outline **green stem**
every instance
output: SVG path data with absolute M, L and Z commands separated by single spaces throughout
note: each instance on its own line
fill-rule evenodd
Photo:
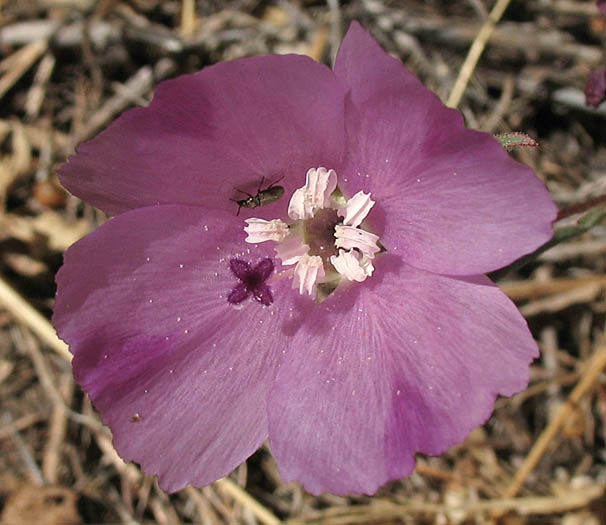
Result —
M 532 253 L 525 256 L 506 267 L 490 273 L 489 276 L 493 281 L 497 281 L 508 273 L 519 269 L 529 263 L 537 259 L 541 254 L 560 243 L 581 235 L 585 233 L 595 226 L 600 224 L 606 221 L 606 207 L 601 207 L 591 211 L 577 221 L 576 225 L 562 227 L 555 230 L 554 235 L 552 239 Z M 593 206 L 606 201 L 606 196 L 603 196 L 583 204 L 585 205 L 589 202 L 594 202 Z M 563 210 L 558 216 L 558 220 L 562 214 L 567 210 Z M 563 215 L 564 218 L 569 215 Z
M 606 195 L 602 195 L 587 201 L 567 207 L 559 212 L 556 221 L 558 221 L 578 213 L 581 213 L 587 211 L 592 208 L 598 206 L 602 204 L 606 204 Z

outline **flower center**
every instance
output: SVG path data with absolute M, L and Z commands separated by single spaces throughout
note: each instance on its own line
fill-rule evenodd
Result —
M 277 242 L 276 255 L 282 262 L 282 266 L 294 265 L 294 269 L 281 273 L 293 276 L 293 288 L 298 288 L 300 294 L 307 294 L 320 302 L 334 291 L 342 281 L 362 282 L 373 274 L 372 259 L 383 249 L 378 245 L 379 237 L 359 227 L 374 205 L 369 195 L 361 191 L 348 200 L 339 198 L 340 193 L 337 189 L 337 176 L 335 171 L 321 167 L 307 171 L 305 186 L 294 191 L 289 204 L 288 215 L 292 222 L 288 224 L 279 219 L 267 220 L 255 218 L 247 219 L 245 230 L 247 234 L 246 242 L 255 243 L 270 241 Z
M 335 245 L 335 228 L 337 224 L 341 222 L 341 218 L 337 215 L 337 210 L 330 208 L 324 208 L 315 213 L 313 218 L 302 221 L 303 230 L 302 235 L 304 243 L 309 246 L 309 255 L 316 255 L 329 262 L 330 256 L 339 254 Z

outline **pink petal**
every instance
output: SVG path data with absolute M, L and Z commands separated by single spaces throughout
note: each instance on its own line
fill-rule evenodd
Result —
M 222 477 L 251 455 L 267 437 L 266 397 L 287 341 L 283 326 L 292 324 L 294 294 L 287 279 L 270 284 L 275 302 L 267 308 L 251 297 L 236 308 L 227 303 L 227 296 L 239 282 L 230 268 L 231 255 L 256 262 L 273 255 L 273 247 L 252 247 L 244 242 L 243 222 L 226 213 L 195 207 L 169 205 L 132 210 L 112 219 L 66 251 L 65 263 L 57 275 L 58 291 L 53 323 L 74 354 L 74 374 L 114 433 L 114 444 L 122 458 L 139 462 L 146 473 L 159 475 L 162 488 L 174 492 L 189 483 L 202 486 Z
M 401 255 L 408 263 L 434 272 L 459 275 L 483 273 L 502 267 L 546 242 L 551 236 L 557 210 L 544 186 L 527 167 L 513 160 L 489 134 L 464 129 L 462 115 L 447 108 L 397 60 L 388 56 L 359 24 L 353 23 L 340 49 L 335 68 L 336 74 L 350 86 L 351 94 L 346 110 L 346 128 L 348 132 L 347 160 L 339 169 L 341 186 L 348 197 L 360 190 L 370 191 L 377 204 L 367 219 L 375 228 L 387 250 Z
M 306 57 L 270 55 L 243 59 L 211 66 L 196 74 L 184 76 L 160 84 L 149 107 L 129 110 L 94 139 L 79 146 L 76 155 L 60 168 L 61 181 L 71 192 L 113 215 L 132 208 L 160 203 L 193 204 L 228 210 L 235 215 L 238 207 L 232 200 L 244 199 L 243 191 L 256 196 L 262 181 L 262 189 L 279 180 L 288 196 L 303 183 L 306 171 L 322 162 L 329 164 L 341 155 L 343 144 L 343 96 L 341 84 L 329 69 Z M 241 215 L 245 217 L 252 215 L 273 218 L 286 211 L 289 198 L 282 198 L 275 203 L 256 210 L 242 208 Z
M 586 105 L 596 108 L 606 99 L 606 69 L 600 69 L 589 73 L 585 89 L 585 101 Z
M 311 493 L 332 492 L 337 494 L 360 493 L 372 494 L 384 483 L 410 474 L 415 466 L 415 453 L 438 454 L 464 439 L 471 430 L 489 417 L 497 394 L 509 396 L 525 388 L 529 378 L 528 365 L 539 354 L 525 321 L 507 297 L 485 277 L 454 278 L 432 274 L 404 264 L 393 256 L 385 255 L 377 259 L 377 275 L 360 286 L 352 286 L 345 293 L 332 295 L 307 319 L 304 329 L 295 335 L 292 346 L 299 349 L 283 361 L 268 402 L 270 444 L 285 481 L 298 480 Z

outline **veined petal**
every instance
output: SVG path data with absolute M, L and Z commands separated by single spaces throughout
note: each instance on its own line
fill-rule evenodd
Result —
M 298 288 L 301 295 L 306 294 L 315 297 L 317 285 L 325 275 L 322 259 L 318 256 L 314 256 L 304 255 L 298 262 L 295 268 L 292 288 Z
M 338 216 L 344 217 L 343 224 L 355 227 L 359 226 L 368 214 L 376 202 L 370 199 L 370 193 L 366 194 L 362 191 L 361 190 L 346 202 L 345 206 L 338 208 Z
M 192 75 L 185 75 L 160 83 L 149 106 L 127 111 L 95 138 L 78 146 L 77 151 L 59 170 L 61 182 L 72 193 L 112 215 L 134 208 L 159 204 L 189 204 L 221 209 L 235 214 L 236 209 L 232 199 L 238 199 L 238 190 L 255 194 L 263 178 L 268 185 L 279 179 L 288 195 L 301 185 L 301 175 L 311 166 L 330 162 L 341 156 L 344 142 L 344 87 L 328 68 L 307 57 L 269 55 L 241 59 L 209 66 Z M 254 210 L 242 208 L 240 216 L 280 217 L 286 211 L 287 200 L 282 199 Z
M 339 250 L 339 256 L 331 256 L 330 261 L 340 275 L 351 281 L 363 282 L 368 277 L 372 275 L 374 268 L 370 259 L 370 258 L 361 256 L 360 254 L 352 250 L 349 251 Z
M 484 276 L 458 279 L 421 271 L 402 263 L 392 255 L 387 254 L 376 260 L 377 272 L 385 272 L 385 279 L 370 280 L 368 285 L 345 288 L 341 293 L 332 295 L 316 308 L 294 338 L 293 345 L 306 350 L 294 353 L 282 363 L 268 402 L 270 444 L 284 481 L 298 480 L 311 494 L 330 492 L 343 495 L 354 493 L 373 494 L 381 484 L 410 474 L 415 466 L 415 453 L 438 454 L 462 440 L 489 417 L 497 394 L 510 396 L 526 387 L 529 375 L 528 365 L 539 353 L 525 321 L 508 298 Z
M 265 308 L 252 298 L 246 299 L 235 273 L 242 275 L 251 265 L 230 263 L 230 257 L 243 248 L 241 222 L 231 213 L 186 206 L 161 206 L 136 209 L 112 219 L 70 248 L 65 255 L 65 262 L 57 276 L 58 290 L 53 321 L 61 338 L 70 345 L 75 376 L 113 432 L 115 446 L 122 458 L 139 462 L 146 473 L 158 475 L 161 488 L 172 492 L 188 484 L 205 485 L 225 475 L 252 454 L 267 437 L 266 397 L 280 358 L 290 339 L 281 329 L 295 296 L 285 280 L 270 284 L 274 300 L 273 308 Z M 273 256 L 272 245 L 261 244 L 238 256 L 255 262 Z M 230 292 L 243 301 L 238 310 L 227 302 Z M 256 301 L 267 302 L 266 289 L 254 290 Z M 261 261 L 260 276 L 268 275 L 270 265 Z
M 247 226 L 243 229 L 248 235 L 245 241 L 249 243 L 258 243 L 268 241 L 270 240 L 280 242 L 288 235 L 289 229 L 288 225 L 279 219 L 267 220 L 256 218 L 250 218 L 245 220 Z
M 378 236 L 356 227 L 343 225 L 337 225 L 335 228 L 335 245 L 339 248 L 350 250 L 357 247 L 364 255 L 374 259 L 374 255 L 381 250 L 376 244 L 379 239 Z
M 380 205 L 381 213 L 371 217 L 373 226 L 381 235 L 381 242 L 389 252 L 401 254 L 410 264 L 437 273 L 462 275 L 485 273 L 504 266 L 548 241 L 553 234 L 552 221 L 556 219 L 557 210 L 544 185 L 528 167 L 515 161 L 490 134 L 465 129 L 461 113 L 448 108 L 396 59 L 390 57 L 358 23 L 353 21 L 337 56 L 334 73 L 351 89 L 346 105 L 347 152 L 344 165 L 335 167 L 341 177 L 340 188 L 349 195 L 362 189 L 372 192 L 372 196 Z

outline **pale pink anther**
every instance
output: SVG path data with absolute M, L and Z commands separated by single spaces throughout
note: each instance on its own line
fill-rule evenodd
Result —
M 302 295 L 306 293 L 315 299 L 317 285 L 325 275 L 322 259 L 318 256 L 310 256 L 306 254 L 300 259 L 295 268 L 293 279 L 293 288 L 298 288 L 300 294 Z
M 249 243 L 257 243 L 270 240 L 280 242 L 288 235 L 289 229 L 288 225 L 279 219 L 274 219 L 269 221 L 258 218 L 251 218 L 244 220 L 247 224 L 244 230 L 248 235 L 245 241 Z
M 343 225 L 337 225 L 335 228 L 336 247 L 348 250 L 356 248 L 365 255 L 370 258 L 374 258 L 375 254 L 381 250 L 376 244 L 379 239 L 379 236 L 351 226 Z
M 282 261 L 282 265 L 296 265 L 293 278 L 293 288 L 298 288 L 300 293 L 315 297 L 317 284 L 325 277 L 324 262 L 330 261 L 336 270 L 343 278 L 352 281 L 361 282 L 373 274 L 374 268 L 371 261 L 380 249 L 377 245 L 379 237 L 358 227 L 375 204 L 369 194 L 359 191 L 341 207 L 336 211 L 343 219 L 343 223 L 336 225 L 333 233 L 335 247 L 340 249 L 337 255 L 333 255 L 325 261 L 318 255 L 310 255 L 310 245 L 304 242 L 304 238 L 279 219 L 271 221 L 255 218 L 247 219 L 245 230 L 248 234 L 247 242 L 257 243 L 272 240 L 279 242 L 275 249 L 276 255 Z M 322 209 L 337 207 L 331 196 L 337 186 L 337 176 L 334 170 L 321 167 L 307 170 L 305 185 L 294 192 L 289 203 L 289 217 L 294 220 L 313 220 L 316 212 Z
M 345 206 L 338 208 L 338 216 L 344 217 L 343 224 L 356 227 L 363 221 L 376 202 L 370 199 L 370 193 L 366 194 L 362 191 L 361 190 L 346 202 Z
M 339 250 L 339 256 L 331 256 L 330 261 L 339 274 L 350 281 L 363 282 L 366 278 L 371 276 L 374 270 L 371 260 L 367 257 L 361 255 L 354 250 L 347 251 Z
M 330 206 L 331 194 L 335 191 L 337 184 L 337 176 L 335 171 L 331 169 L 329 170 L 323 167 L 309 169 L 306 175 L 306 184 L 294 192 L 289 203 L 288 214 L 291 219 L 298 220 L 309 219 L 313 217 L 316 210 L 322 209 Z

